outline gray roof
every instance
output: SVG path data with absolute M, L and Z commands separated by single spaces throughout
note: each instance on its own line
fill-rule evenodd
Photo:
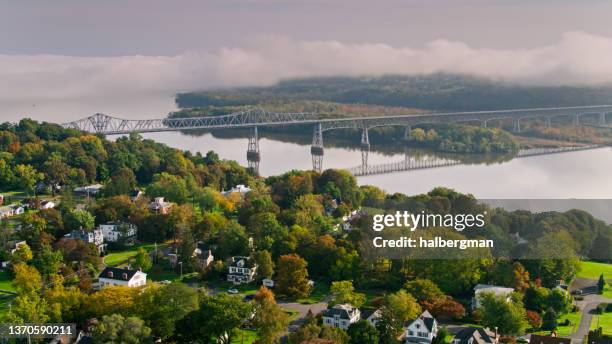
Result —
M 338 304 L 326 310 L 323 314 L 323 316 L 328 317 L 333 317 L 337 316 L 342 319 L 350 320 L 351 316 L 350 317 L 350 313 L 354 311 L 355 309 L 352 305 L 348 304 Z
M 495 342 L 495 333 L 488 329 L 482 328 L 468 327 L 460 331 L 455 335 L 454 339 L 460 340 L 460 344 L 467 344 L 469 339 L 473 337 L 473 344 L 489 344 Z
M 117 280 L 128 281 L 136 274 L 137 270 L 126 269 L 111 267 L 107 267 L 100 273 L 99 278 L 104 278 Z M 112 276 L 111 278 L 111 274 L 112 272 Z

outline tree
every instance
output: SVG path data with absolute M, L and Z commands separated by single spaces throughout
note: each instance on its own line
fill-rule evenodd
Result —
M 65 227 L 70 230 L 87 229 L 92 229 L 95 223 L 95 219 L 93 215 L 87 211 L 82 209 L 72 209 L 65 217 Z
M 274 264 L 270 252 L 264 250 L 262 251 L 257 251 L 252 254 L 252 258 L 254 262 L 257 266 L 256 276 L 256 280 L 260 281 L 264 279 L 269 279 L 272 277 L 274 270 Z
M 481 315 L 483 325 L 492 328 L 497 327 L 502 334 L 509 335 L 518 335 L 524 330 L 525 326 L 526 311 L 523 307 L 522 303 L 512 298 L 509 302 L 505 296 L 497 296 L 492 293 L 480 293 L 481 305 L 479 311 Z
M 352 305 L 358 308 L 364 304 L 366 299 L 365 294 L 361 293 L 356 293 L 353 285 L 352 281 L 337 281 L 332 283 L 331 288 L 332 304 L 342 304 L 347 303 Z
M 542 329 L 547 330 L 554 330 L 556 329 L 558 325 L 557 320 L 557 313 L 551 308 L 549 308 L 544 314 L 542 321 Z
M 129 195 L 131 191 L 133 191 L 136 185 L 136 178 L 133 171 L 130 168 L 122 167 L 113 173 L 109 182 L 105 185 L 104 192 L 105 196 L 125 195 Z
M 311 288 L 308 278 L 307 263 L 303 258 L 295 254 L 294 254 L 280 256 L 277 264 L 276 285 L 279 294 L 282 295 L 297 298 L 305 297 L 310 294 Z
M 15 172 L 17 180 L 17 184 L 29 195 L 33 193 L 36 183 L 40 181 L 44 178 L 44 174 L 39 172 L 31 165 L 26 165 L 20 164 L 15 167 Z
M 282 308 L 277 305 L 272 292 L 263 285 L 255 296 L 254 301 L 254 315 L 253 322 L 256 327 L 259 338 L 259 342 L 263 344 L 270 344 L 277 343 L 289 324 L 289 316 Z
M 598 286 L 598 290 L 599 294 L 602 294 L 605 288 L 606 284 L 606 282 L 603 273 L 602 273 L 599 278 L 597 286 Z
M 153 264 L 152 263 L 151 257 L 149 253 L 143 248 L 141 247 L 142 248 L 138 248 L 134 264 L 135 268 L 138 268 L 145 272 L 150 270 Z
M 39 291 L 42 285 L 42 279 L 38 271 L 33 267 L 21 262 L 13 265 L 13 272 L 14 274 L 13 285 L 19 294 L 33 294 Z
M 95 325 L 92 330 L 92 334 L 93 342 L 97 344 L 117 343 L 126 344 L 153 343 L 154 339 L 151 335 L 151 329 L 145 325 L 144 321 L 136 317 L 130 317 L 124 318 L 121 314 L 104 315 L 102 320 Z
M 402 322 L 416 319 L 420 314 L 422 310 L 419 304 L 417 303 L 415 298 L 404 290 L 399 290 L 398 292 L 386 295 L 384 299 L 384 307 L 391 311 L 396 319 L 400 320 Z
M 542 318 L 539 313 L 532 311 L 527 310 L 526 314 L 527 320 L 529 324 L 532 328 L 537 330 L 537 329 L 541 328 L 543 323 Z
M 427 300 L 435 300 L 440 298 L 444 298 L 444 294 L 436 284 L 430 280 L 418 278 L 411 281 L 405 282 L 404 289 L 413 296 L 420 302 Z
M 61 160 L 61 158 L 54 156 L 45 162 L 43 166 L 43 171 L 46 175 L 46 179 L 51 189 L 53 195 L 55 195 L 56 187 L 67 183 L 69 179 L 69 175 L 70 169 L 68 165 Z
M 378 344 L 379 340 L 378 341 L 379 334 L 377 329 L 366 320 L 361 320 L 351 324 L 348 329 L 347 332 L 350 338 L 349 340 L 349 344 Z
M 178 342 L 191 342 L 212 343 L 216 340 L 223 344 L 229 344 L 232 340 L 234 330 L 250 317 L 252 313 L 252 308 L 251 304 L 243 302 L 240 298 L 231 296 L 223 294 L 212 297 L 206 295 L 201 299 L 199 309 L 192 311 L 176 323 L 176 338 Z
M 188 201 L 190 193 L 185 180 L 179 176 L 177 176 L 164 172 L 160 174 L 156 174 L 153 178 L 153 182 L 147 187 L 146 192 L 149 197 L 156 197 L 163 196 L 169 201 L 181 204 L 185 203 Z
M 30 248 L 27 244 L 21 244 L 13 253 L 13 257 L 12 262 L 15 263 L 22 262 L 27 263 L 31 261 L 33 257 L 33 254 Z
M 451 335 L 451 334 L 447 329 L 447 328 L 443 326 L 441 327 L 440 327 L 436 335 L 437 336 L 433 338 L 432 343 L 433 344 L 445 344 L 446 342 L 446 337 Z
M 513 276 L 513 286 L 517 291 L 522 292 L 529 287 L 529 273 L 519 261 L 513 263 L 512 278 Z
M 151 323 L 155 333 L 162 338 L 169 338 L 174 334 L 175 328 L 175 323 L 191 312 L 197 310 L 198 306 L 198 296 L 196 291 L 187 285 L 182 283 L 172 283 L 160 289 L 155 298 L 155 310 L 149 310 L 152 314 L 152 318 Z
M 566 313 L 571 309 L 572 305 L 572 299 L 570 295 L 565 291 L 559 288 L 554 288 L 550 293 L 546 301 L 546 305 L 551 308 L 554 309 L 557 314 L 562 314 Z
M 95 293 L 88 295 L 84 302 L 84 309 L 87 310 L 89 317 L 101 318 L 105 315 L 118 314 L 132 314 L 134 303 L 134 297 L 139 291 L 138 289 L 125 286 L 108 286 Z
M 460 319 L 464 317 L 466 312 L 462 304 L 454 300 L 450 297 L 446 297 L 439 299 L 435 300 L 431 300 L 425 301 L 421 303 L 423 307 L 431 312 L 435 316 L 441 318 L 445 318 Z
M 38 270 L 42 275 L 46 276 L 57 273 L 62 265 L 63 261 L 63 257 L 60 251 L 55 251 L 48 245 L 43 245 L 34 258 L 33 264 Z

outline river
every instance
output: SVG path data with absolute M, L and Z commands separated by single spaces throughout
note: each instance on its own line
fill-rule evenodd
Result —
M 387 191 L 414 194 L 426 192 L 437 186 L 445 186 L 483 198 L 497 199 L 506 198 L 527 199 L 612 198 L 612 153 L 611 147 L 599 149 L 517 159 L 496 163 L 461 165 L 432 169 L 418 170 L 367 176 L 358 178 L 359 183 L 379 186 Z M 57 103 L 23 102 L 10 108 L 10 112 L 0 111 L 0 120 L 15 121 L 25 116 L 36 119 L 60 123 L 85 117 L 96 112 L 115 114 L 122 118 L 155 118 L 175 109 L 172 98 L 167 95 L 163 97 L 156 96 L 139 99 L 129 99 L 123 102 L 110 102 L 104 99 L 92 100 L 83 99 L 75 102 Z M 235 160 L 246 166 L 247 137 L 223 137 L 209 133 L 198 136 L 186 135 L 179 132 L 144 133 L 144 136 L 180 149 L 205 153 L 210 150 L 217 152 L 222 158 Z M 292 169 L 312 169 L 312 163 L 308 138 L 300 140 L 282 140 L 265 137 L 260 140 L 261 159 L 259 172 L 262 176 L 276 175 Z M 353 147 L 339 145 L 326 141 L 323 168 L 349 168 L 361 165 L 362 155 L 358 146 Z M 390 153 L 377 151 L 377 143 L 372 141 L 372 151 L 368 156 L 368 165 L 403 161 L 405 157 L 401 149 L 392 149 Z

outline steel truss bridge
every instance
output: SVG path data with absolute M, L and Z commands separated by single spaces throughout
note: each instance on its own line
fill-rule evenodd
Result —
M 87 132 L 109 135 L 118 135 L 134 133 L 193 130 L 206 130 L 240 128 L 252 128 L 246 157 L 251 168 L 258 172 L 260 158 L 259 143 L 257 127 L 313 125 L 313 134 L 311 150 L 314 170 L 321 171 L 323 154 L 323 132 L 338 129 L 357 129 L 362 131 L 361 140 L 362 151 L 369 150 L 370 144 L 368 130 L 374 128 L 388 126 L 403 126 L 406 140 L 410 137 L 412 126 L 427 124 L 456 123 L 474 123 L 486 128 L 491 123 L 512 120 L 514 132 L 521 132 L 521 120 L 534 119 L 543 120 L 548 127 L 552 121 L 560 117 L 570 118 L 574 125 L 585 125 L 608 128 L 606 116 L 612 112 L 612 105 L 595 105 L 593 106 L 541 108 L 480 111 L 414 114 L 386 116 L 331 118 L 325 118 L 325 114 L 305 113 L 279 113 L 256 109 L 244 111 L 222 116 L 211 116 L 192 118 L 171 118 L 136 120 L 122 119 L 99 113 L 80 120 L 62 124 L 66 128 L 71 128 Z M 584 121 L 588 116 L 589 122 Z

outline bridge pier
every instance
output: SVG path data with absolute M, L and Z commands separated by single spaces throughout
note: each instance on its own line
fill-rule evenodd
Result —
M 485 120 L 483 121 L 481 121 L 481 128 L 487 128 L 487 121 Z
M 369 150 L 370 146 L 369 136 L 368 129 L 367 127 L 364 127 L 362 131 L 361 142 L 361 146 L 362 150 L 365 149 Z
M 317 172 L 322 172 L 322 165 L 324 152 L 323 143 L 323 134 L 322 127 L 321 123 L 317 123 L 313 129 L 313 136 L 311 149 L 311 153 L 313 166 L 313 170 Z
M 576 114 L 574 117 L 573 122 L 574 126 L 580 126 L 580 114 Z
M 519 118 L 513 121 L 513 132 L 520 133 L 521 131 L 521 129 L 520 118 Z
M 601 126 L 605 126 L 606 124 L 606 113 L 603 112 L 599 114 L 599 125 Z
M 545 123 L 545 127 L 548 128 L 552 127 L 551 126 L 551 117 L 546 117 Z
M 257 126 L 254 126 L 249 137 L 247 155 L 248 168 L 253 171 L 255 175 L 259 174 L 260 150 L 259 151 L 258 133 Z
M 412 130 L 411 126 L 407 126 L 405 127 L 404 136 L 404 140 L 410 140 L 411 136 L 411 130 Z

